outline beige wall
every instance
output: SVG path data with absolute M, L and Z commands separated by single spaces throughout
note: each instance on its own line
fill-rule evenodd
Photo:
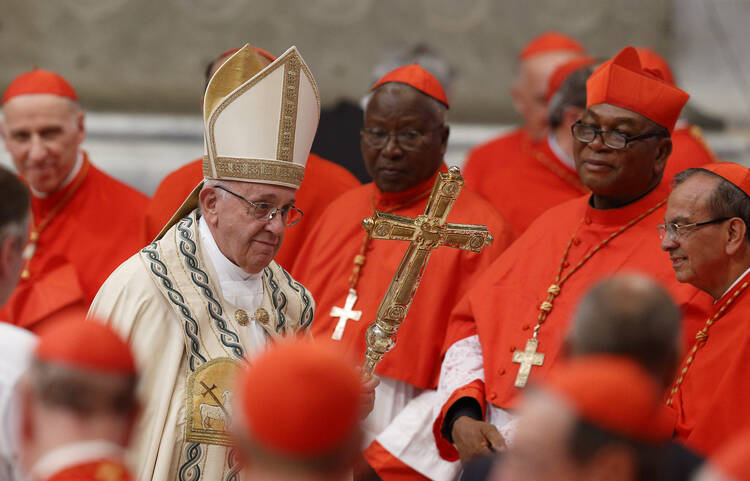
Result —
M 0 0 L 0 85 L 3 89 L 15 75 L 35 65 L 60 71 L 75 85 L 86 108 L 103 110 L 197 112 L 204 64 L 219 52 L 249 40 L 277 55 L 291 44 L 296 44 L 318 79 L 324 103 L 332 103 L 338 96 L 361 97 L 370 83 L 370 69 L 384 53 L 418 42 L 427 42 L 451 60 L 460 73 L 452 96 L 453 120 L 476 121 L 514 121 L 507 93 L 517 51 L 533 36 L 553 27 L 575 36 L 599 55 L 610 55 L 625 44 L 651 45 L 669 54 L 669 0 L 187 0 Z

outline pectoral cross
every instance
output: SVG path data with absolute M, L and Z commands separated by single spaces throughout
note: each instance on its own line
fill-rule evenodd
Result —
M 353 308 L 357 298 L 357 294 L 354 289 L 350 288 L 343 308 L 336 306 L 332 307 L 330 315 L 333 317 L 338 317 L 339 319 L 331 338 L 335 340 L 341 340 L 348 320 L 350 319 L 355 321 L 359 321 L 362 313 L 362 311 L 354 311 Z
M 367 348 L 363 370 L 367 373 L 373 373 L 376 364 L 395 346 L 394 337 L 403 321 L 412 302 L 432 250 L 440 246 L 446 246 L 478 253 L 486 246 L 490 245 L 493 239 L 485 226 L 446 223 L 446 219 L 460 192 L 464 182 L 457 167 L 451 167 L 448 173 L 440 173 L 429 198 L 424 213 L 415 219 L 390 213 L 375 212 L 372 217 L 363 220 L 363 227 L 372 239 L 401 240 L 411 242 L 399 266 L 377 311 L 376 319 L 368 328 L 366 336 Z
M 519 388 L 525 387 L 528 381 L 532 366 L 542 366 L 544 360 L 545 354 L 536 352 L 538 345 L 538 340 L 535 338 L 530 338 L 527 341 L 524 351 L 517 350 L 513 353 L 512 362 L 520 364 L 519 370 L 514 385 Z

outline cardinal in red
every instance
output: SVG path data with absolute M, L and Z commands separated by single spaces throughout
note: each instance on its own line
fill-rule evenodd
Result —
M 711 300 L 696 288 L 675 282 L 667 259 L 659 261 L 657 226 L 663 222 L 668 188 L 662 177 L 672 146 L 670 134 L 689 95 L 643 69 L 635 48 L 627 47 L 599 68 L 587 80 L 587 108 L 573 128 L 575 164 L 581 180 L 591 191 L 591 195 L 568 201 L 545 212 L 489 267 L 451 314 L 439 389 L 448 399 L 434 425 L 435 439 L 444 458 L 466 460 L 494 449 L 501 449 L 506 439 L 512 437 L 513 408 L 529 380 L 543 379 L 558 360 L 572 314 L 581 296 L 600 278 L 622 271 L 645 273 L 666 288 L 683 312 L 686 337 L 693 335 Z
M 349 191 L 328 207 L 303 246 L 304 256 L 299 257 L 293 269 L 296 275 L 315 295 L 317 306 L 311 333 L 318 338 L 337 340 L 361 362 L 365 351 L 365 333 L 408 246 L 392 240 L 371 240 L 360 224 L 376 210 L 414 218 L 423 213 L 438 174 L 446 170 L 443 158 L 449 131 L 444 119 L 449 102 L 437 79 L 420 66 L 414 64 L 397 69 L 387 74 L 373 86 L 373 94 L 365 112 L 361 147 L 368 171 L 375 182 Z M 399 330 L 396 346 L 377 366 L 376 372 L 382 379 L 375 398 L 375 408 L 364 427 L 368 442 L 384 432 L 403 408 L 424 390 L 434 389 L 439 371 L 439 357 L 445 334 L 442 313 L 450 310 L 481 271 L 509 245 L 514 235 L 504 218 L 489 204 L 468 188 L 464 188 L 447 218 L 448 222 L 486 225 L 495 238 L 494 243 L 478 254 L 442 246 L 432 253 L 407 318 Z M 387 440 L 379 438 L 365 455 L 382 479 L 393 479 L 386 465 L 396 461 L 379 443 Z M 412 479 L 419 479 L 419 475 L 400 465 Z M 400 438 L 399 429 L 393 429 L 393 438 Z
M 32 192 L 32 221 L 21 279 L 11 297 L 0 311 L 0 319 L 35 331 L 59 317 L 74 312 L 85 313 L 102 283 L 117 266 L 141 247 L 140 229 L 148 200 L 146 196 L 99 170 L 80 147 L 85 137 L 84 114 L 79 105 L 77 93 L 61 75 L 50 71 L 35 69 L 19 76 L 10 83 L 2 98 L 3 120 L 0 129 L 6 147 L 19 174 Z
M 20 438 L 20 460 L 29 481 L 133 481 L 123 459 L 138 408 L 135 391 L 137 374 L 133 357 L 128 345 L 110 328 L 96 321 L 84 321 L 83 317 L 71 315 L 41 330 L 26 379 L 22 382 L 21 392 L 24 399 Z
M 750 386 L 744 368 L 750 358 L 749 335 L 744 327 L 750 307 L 750 295 L 747 289 L 750 283 L 750 170 L 737 164 L 717 163 L 700 169 L 690 169 L 676 175 L 674 189 L 670 195 L 661 229 L 662 247 L 669 255 L 677 281 L 692 285 L 710 295 L 714 302 L 710 312 L 701 320 L 700 329 L 693 338 L 666 401 L 677 413 L 677 438 L 701 454 L 711 456 L 724 443 L 741 432 L 750 422 L 750 411 L 746 401 Z

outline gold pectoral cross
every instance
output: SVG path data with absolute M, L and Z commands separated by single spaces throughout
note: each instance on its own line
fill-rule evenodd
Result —
M 336 306 L 334 306 L 331 310 L 330 316 L 340 318 L 331 337 L 334 340 L 341 340 L 348 320 L 359 321 L 362 313 L 362 311 L 354 311 L 353 308 L 358 296 L 354 289 L 350 288 L 343 308 Z
M 542 366 L 544 361 L 545 354 L 537 352 L 538 342 L 537 338 L 530 338 L 527 341 L 524 351 L 517 350 L 513 353 L 512 362 L 520 364 L 519 370 L 514 385 L 519 388 L 525 387 L 528 381 L 532 366 Z
M 494 239 L 485 226 L 446 223 L 446 219 L 462 188 L 464 181 L 457 167 L 451 167 L 448 173 L 440 173 L 429 198 L 424 213 L 415 218 L 380 212 L 375 212 L 372 217 L 363 220 L 363 227 L 368 233 L 371 239 L 401 240 L 410 242 L 406 252 L 377 311 L 376 319 L 368 328 L 366 336 L 367 348 L 365 355 L 364 372 L 373 373 L 376 364 L 395 346 L 394 336 L 403 321 L 412 302 L 432 250 L 440 246 L 446 246 L 478 253 Z

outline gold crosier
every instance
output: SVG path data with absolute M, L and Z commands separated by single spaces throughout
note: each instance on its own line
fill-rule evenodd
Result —
M 366 261 L 367 252 L 370 247 L 371 236 L 366 232 L 362 245 L 358 254 L 353 259 L 354 266 L 353 271 L 349 279 L 349 291 L 343 307 L 335 306 L 331 309 L 330 316 L 339 319 L 332 335 L 331 338 L 335 340 L 341 340 L 348 320 L 360 321 L 362 311 L 355 311 L 354 306 L 358 297 L 356 289 L 358 282 L 361 270 Z M 425 190 L 403 202 L 390 207 L 382 212 L 392 212 L 425 198 L 430 194 L 431 190 Z M 374 197 L 371 200 L 373 215 L 376 211 Z
M 78 190 L 83 181 L 87 176 L 90 163 L 85 156 L 82 164 L 81 171 L 77 176 L 74 182 L 60 200 L 51 209 L 38 225 L 32 225 L 29 234 L 29 242 L 24 249 L 22 256 L 24 263 L 20 277 L 24 280 L 29 279 L 31 275 L 30 268 L 31 261 L 36 251 L 36 246 L 42 232 L 49 224 L 63 209 Z M 33 212 L 31 216 L 33 224 Z
M 464 182 L 457 167 L 451 167 L 447 173 L 439 173 L 427 203 L 424 213 L 415 218 L 380 212 L 375 212 L 372 217 L 363 220 L 362 225 L 371 238 L 410 241 L 409 245 L 378 309 L 375 321 L 367 328 L 366 339 L 367 347 L 363 372 L 371 374 L 382 357 L 395 346 L 394 338 L 410 307 L 432 250 L 442 246 L 446 246 L 478 253 L 494 239 L 485 226 L 446 223 L 446 219 L 463 186 Z
M 547 299 L 540 304 L 537 323 L 533 331 L 532 337 L 528 339 L 524 351 L 517 350 L 513 353 L 512 362 L 520 364 L 519 371 L 515 380 L 514 386 L 520 388 L 526 387 L 532 366 L 539 366 L 543 365 L 545 354 L 537 352 L 538 342 L 538 333 L 552 310 L 554 299 L 560 295 L 563 284 L 588 261 L 591 257 L 621 234 L 665 204 L 666 199 L 664 199 L 610 235 L 599 244 L 594 247 L 571 269 L 563 276 L 563 270 L 567 262 L 568 255 L 578 230 L 572 236 L 563 254 L 555 280 L 547 289 Z
M 707 343 L 709 336 L 708 332 L 710 328 L 718 319 L 724 315 L 726 311 L 740 294 L 750 285 L 749 281 L 744 281 L 732 295 L 728 297 L 721 307 L 711 316 L 707 320 L 703 328 L 696 333 L 695 342 L 689 354 L 684 361 L 682 368 L 678 376 L 675 380 L 666 403 L 669 407 L 673 404 L 673 400 L 679 389 L 691 365 L 695 358 L 697 351 Z

